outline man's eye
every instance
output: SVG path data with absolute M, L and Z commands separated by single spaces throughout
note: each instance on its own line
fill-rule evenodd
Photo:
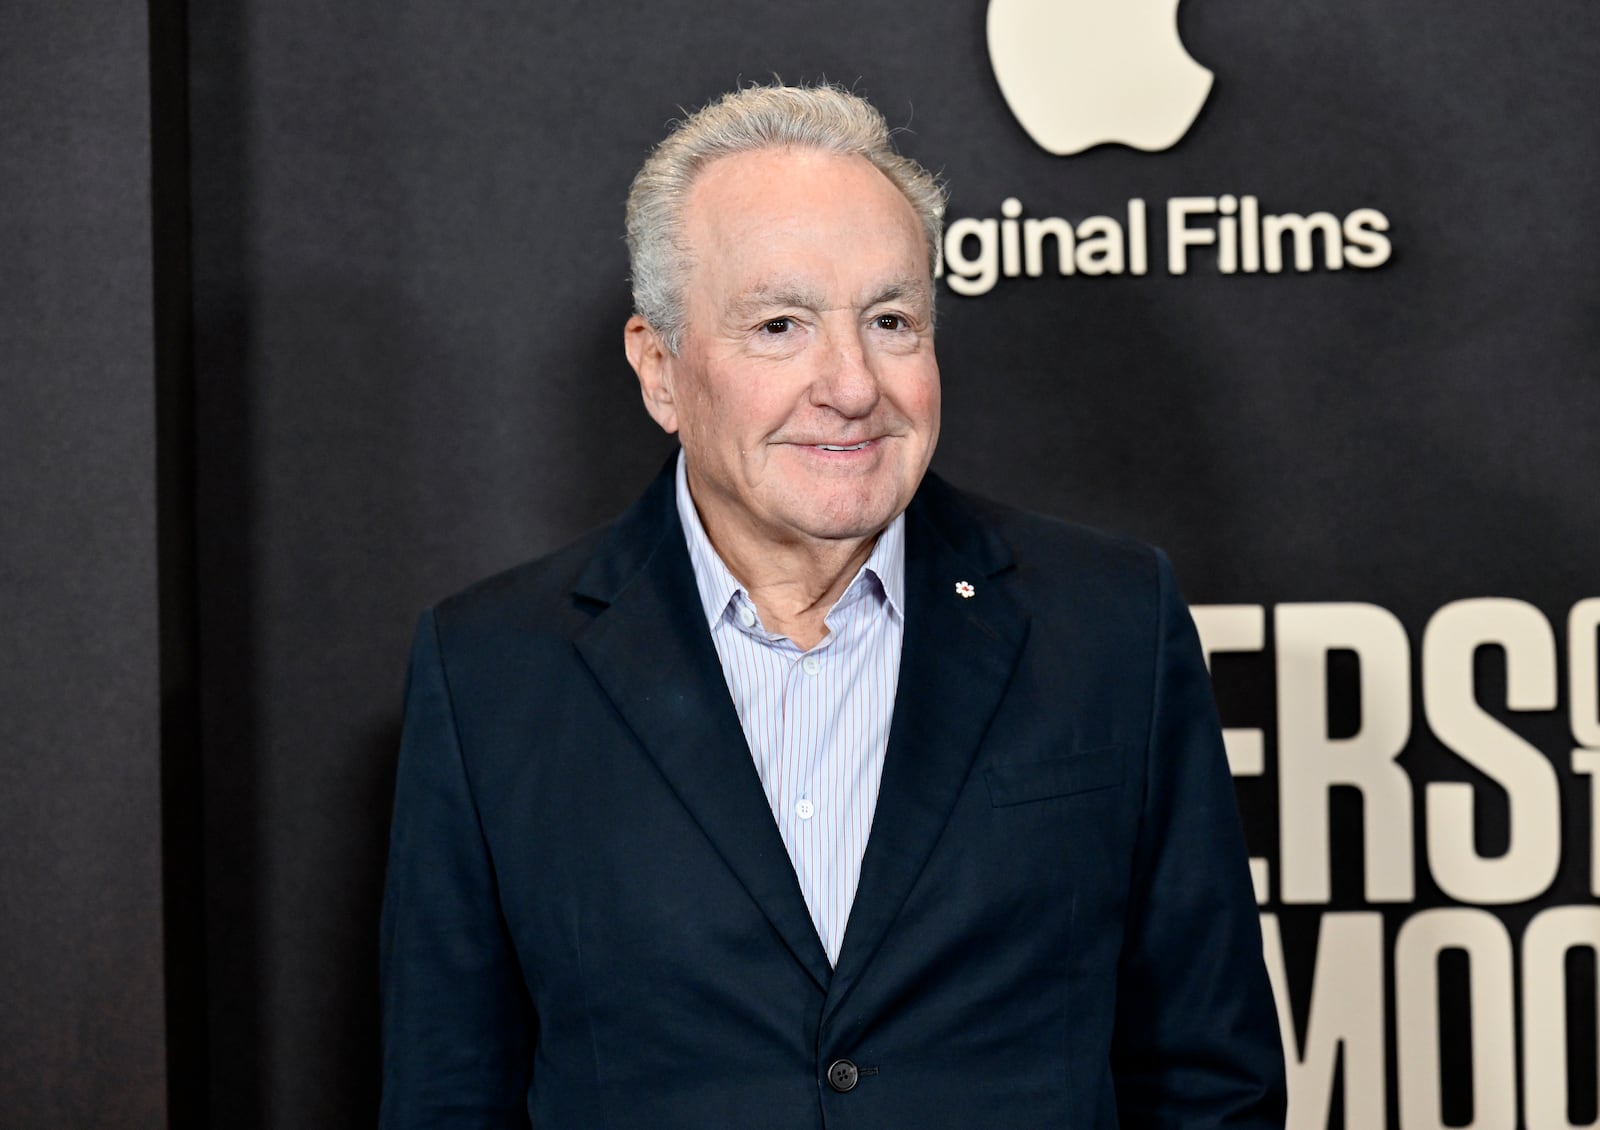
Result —
M 899 330 L 906 327 L 906 320 L 898 314 L 881 314 L 875 317 L 875 323 L 878 328 L 886 330 Z
M 766 334 L 782 334 L 788 332 L 793 326 L 792 320 L 788 318 L 778 318 L 766 321 L 762 325 L 762 332 Z

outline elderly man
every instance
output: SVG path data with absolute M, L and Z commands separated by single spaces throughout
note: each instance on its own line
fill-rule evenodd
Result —
M 883 118 L 862 100 L 832 88 L 756 87 L 729 95 L 688 118 L 649 158 L 630 191 L 627 223 L 637 309 L 623 336 L 648 412 L 683 448 L 636 504 L 601 534 L 473 587 L 423 616 L 412 659 L 383 924 L 385 1127 L 990 1129 L 1282 1125 L 1282 1059 L 1234 802 L 1197 640 L 1164 558 L 1152 549 L 967 497 L 926 472 L 940 430 L 932 268 L 938 254 L 943 194 L 924 169 L 893 151 Z

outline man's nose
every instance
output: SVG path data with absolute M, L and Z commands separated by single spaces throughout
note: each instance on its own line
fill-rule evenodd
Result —
M 817 378 L 813 385 L 812 401 L 820 407 L 828 407 L 847 417 L 866 416 L 875 407 L 880 395 L 878 376 L 858 330 L 842 327 L 827 335 L 826 349 Z

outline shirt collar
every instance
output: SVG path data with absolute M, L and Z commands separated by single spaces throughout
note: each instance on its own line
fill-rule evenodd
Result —
M 675 472 L 676 505 L 685 536 L 703 610 L 709 625 L 714 628 L 723 617 L 736 595 L 746 594 L 743 586 L 728 569 L 711 542 L 700 519 L 687 483 L 685 453 L 680 449 Z M 869 557 L 840 600 L 844 604 L 863 583 L 863 576 L 870 573 L 895 615 L 904 619 L 904 513 L 896 516 L 879 536 Z

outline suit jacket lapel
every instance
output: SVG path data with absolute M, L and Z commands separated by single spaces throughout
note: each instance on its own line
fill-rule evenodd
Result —
M 896 701 L 878 799 L 859 882 L 823 1016 L 825 1023 L 854 987 L 899 912 L 944 827 L 968 775 L 980 741 L 1003 696 L 1027 632 L 1027 619 L 992 578 L 1010 567 L 1009 551 L 988 530 L 972 521 L 949 488 L 931 475 L 907 513 L 906 623 Z M 973 586 L 972 598 L 963 597 L 955 586 L 962 580 Z
M 608 605 L 577 638 L 578 651 L 663 776 L 798 960 L 825 990 L 832 974 L 756 771 L 707 627 L 676 510 L 670 466 L 620 521 L 578 582 L 577 594 Z

